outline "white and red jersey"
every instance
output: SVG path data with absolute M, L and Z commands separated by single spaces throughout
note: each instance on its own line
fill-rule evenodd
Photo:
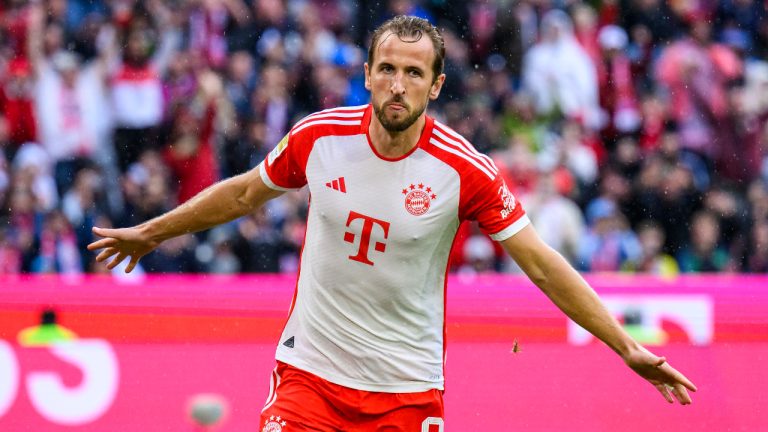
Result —
M 261 177 L 267 185 L 276 190 L 293 190 L 308 185 L 311 201 L 296 291 L 291 311 L 276 352 L 277 359 L 337 384 L 360 390 L 388 392 L 416 392 L 443 387 L 445 340 L 444 334 L 446 274 L 449 254 L 459 224 L 464 220 L 477 220 L 482 230 L 498 241 L 511 237 L 530 222 L 506 186 L 490 158 L 479 153 L 459 134 L 429 117 L 418 143 L 410 153 L 393 160 L 377 154 L 367 133 L 373 110 L 370 105 L 327 110 L 311 115 L 297 123 L 260 166 Z

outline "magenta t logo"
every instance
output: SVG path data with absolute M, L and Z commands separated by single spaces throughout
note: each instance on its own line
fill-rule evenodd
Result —
M 349 255 L 349 259 L 373 266 L 374 264 L 368 257 L 368 252 L 372 233 L 374 225 L 380 226 L 384 234 L 384 239 L 387 239 L 390 223 L 365 215 L 352 211 L 350 211 L 346 225 L 349 228 L 352 222 L 359 219 L 363 219 L 362 229 L 358 251 L 356 255 Z M 350 243 L 354 243 L 356 235 L 351 232 L 345 232 L 344 237 L 344 241 Z M 379 252 L 385 252 L 386 245 L 382 242 L 375 242 L 374 249 Z

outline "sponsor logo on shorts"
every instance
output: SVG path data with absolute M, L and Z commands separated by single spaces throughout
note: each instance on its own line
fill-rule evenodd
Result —
M 286 426 L 286 422 L 279 416 L 270 416 L 268 420 L 266 420 L 262 432 L 282 432 L 284 427 Z

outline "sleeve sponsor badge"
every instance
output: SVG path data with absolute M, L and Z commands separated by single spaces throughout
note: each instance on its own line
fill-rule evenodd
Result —
M 289 139 L 289 135 L 287 133 L 272 151 L 268 154 L 268 165 L 272 165 L 275 159 L 287 148 Z

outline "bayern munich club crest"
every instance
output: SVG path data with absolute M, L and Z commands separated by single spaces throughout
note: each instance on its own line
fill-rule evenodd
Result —
M 430 186 L 427 186 L 422 183 L 410 184 L 409 186 L 402 189 L 402 194 L 405 195 L 405 208 L 411 215 L 418 216 L 425 214 L 430 209 L 432 202 L 438 198 Z
M 286 422 L 279 416 L 271 416 L 267 421 L 266 419 L 262 432 L 282 432 L 284 427 L 286 426 Z

